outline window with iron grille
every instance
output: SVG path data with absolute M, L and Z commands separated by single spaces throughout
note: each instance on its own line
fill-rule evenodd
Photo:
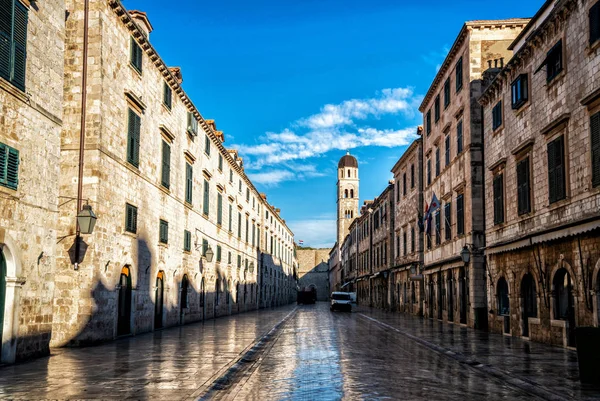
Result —
M 500 101 L 493 107 L 492 112 L 492 120 L 493 130 L 495 130 L 501 126 L 502 124 L 502 101 Z
M 560 40 L 547 52 L 546 62 L 547 82 L 551 81 L 561 72 L 563 68 L 562 45 L 562 40 Z
M 444 85 L 444 107 L 447 108 L 450 104 L 451 89 L 450 88 L 450 78 L 447 78 Z
M 20 161 L 19 156 L 19 151 L 0 142 L 0 185 L 11 189 L 16 190 L 18 186 L 18 169 Z
M 528 79 L 527 74 L 521 74 L 512 82 L 511 87 L 511 91 L 512 109 L 518 109 L 527 102 L 528 98 Z
M 163 89 L 163 103 L 170 111 L 172 107 L 172 91 L 170 87 L 167 82 L 164 82 Z
M 137 71 L 141 73 L 142 71 L 142 59 L 143 55 L 141 47 L 139 45 L 133 37 L 131 37 L 130 46 L 130 63 Z
M 565 171 L 564 148 L 564 137 L 561 136 L 548 143 L 547 147 L 549 188 L 549 202 L 552 203 L 564 199 L 566 196 L 565 183 Z
M 125 224 L 125 230 L 128 232 L 132 233 L 136 233 L 137 231 L 137 207 L 134 206 L 127 203 L 126 205 Z
M 19 89 L 25 91 L 25 82 L 27 51 L 27 37 L 28 11 L 26 7 L 17 0 L 1 0 L 0 5 L 0 76 L 11 83 Z
M 594 188 L 600 186 L 600 111 L 590 117 L 590 126 L 591 144 L 592 166 L 592 184 Z M 596 3 L 595 7 L 596 6 L 600 5 L 600 3 Z
M 464 196 L 465 195 L 461 194 L 457 196 L 456 202 L 457 224 L 457 235 L 463 235 L 465 231 L 464 228 Z
M 451 227 L 451 202 L 450 204 L 449 202 L 445 204 L 444 209 L 444 216 L 445 220 L 444 222 L 445 230 L 444 228 L 445 234 L 445 240 L 450 240 L 452 236 Z
M 168 242 L 168 222 L 164 220 L 160 219 L 159 230 L 159 241 L 162 243 L 167 244 Z
M 434 117 L 436 124 L 439 120 L 441 115 L 440 114 L 440 95 L 438 94 L 435 99 L 434 104 Z
M 428 110 L 426 114 L 426 130 L 428 136 L 431 132 L 431 110 Z
M 462 88 L 463 84 L 463 59 L 464 58 L 460 57 L 456 64 L 455 71 L 455 82 L 456 90 L 457 94 Z
M 191 232 L 187 230 L 184 230 L 184 251 L 188 252 L 191 251 Z
M 529 213 L 531 211 L 530 202 L 530 175 L 529 156 L 517 162 L 517 178 L 518 200 L 518 215 Z
M 504 196 L 503 189 L 504 191 L 503 182 L 503 174 L 497 174 L 493 180 L 493 191 L 494 213 L 494 224 L 500 224 L 504 222 Z

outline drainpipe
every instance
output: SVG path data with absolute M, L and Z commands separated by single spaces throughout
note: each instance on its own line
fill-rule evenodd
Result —
M 81 113 L 79 155 L 78 178 L 77 209 L 76 215 L 81 211 L 82 207 L 83 173 L 84 161 L 85 130 L 86 110 L 87 86 L 87 73 L 88 51 L 88 30 L 89 8 L 89 0 L 85 0 L 84 7 L 83 61 L 82 72 L 82 86 Z M 80 245 L 81 238 L 79 225 L 76 218 L 76 246 L 75 250 L 76 260 L 74 269 L 78 270 L 79 261 Z

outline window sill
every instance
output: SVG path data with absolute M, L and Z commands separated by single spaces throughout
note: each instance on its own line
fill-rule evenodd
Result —
M 495 136 L 503 132 L 504 128 L 504 124 L 501 124 L 500 126 L 495 129 L 492 130 L 492 136 Z
M 1 88 L 7 92 L 20 100 L 25 103 L 29 103 L 29 96 L 23 91 L 18 88 L 13 84 L 5 79 L 0 77 L 0 88 Z
M 599 39 L 594 42 L 590 44 L 586 47 L 586 53 L 588 56 L 593 55 L 595 55 L 597 49 L 600 48 L 600 39 Z
M 139 166 L 136 166 L 131 163 L 132 162 L 126 161 L 125 165 L 129 170 L 138 175 L 142 174 L 140 172 Z
M 123 235 L 130 237 L 137 240 L 138 236 L 137 232 L 135 233 L 125 230 L 122 232 L 122 236 Z
M 191 255 L 191 250 L 183 250 L 183 253 L 189 255 Z
M 564 78 L 566 75 L 566 70 L 563 66 L 563 69 L 556 75 L 546 82 L 546 90 L 550 90 L 551 89 L 555 86 L 560 84 L 564 82 Z
M 162 102 L 162 106 L 167 112 L 171 113 L 172 111 L 172 107 L 170 107 L 167 105 L 163 103 Z
M 168 243 L 159 242 L 158 245 L 160 247 L 167 248 L 169 247 Z
M 132 71 L 141 79 L 142 77 L 142 72 L 137 69 L 130 61 L 128 64 Z
M 185 207 L 191 210 L 193 210 L 193 205 L 190 203 L 186 201 L 185 200 L 184 205 Z

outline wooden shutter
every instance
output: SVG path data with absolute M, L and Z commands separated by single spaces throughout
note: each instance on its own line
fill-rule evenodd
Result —
M 600 186 L 600 113 L 595 113 L 590 119 L 591 142 L 592 154 L 592 185 L 595 187 Z M 600 3 L 596 3 L 594 7 L 598 7 L 598 13 L 600 13 Z M 600 14 L 598 17 L 600 18 Z
M 129 109 L 128 116 L 128 149 L 127 154 L 128 162 L 137 167 L 139 166 L 139 149 L 141 118 L 131 109 Z
M 138 232 L 137 231 L 137 208 L 131 205 L 127 204 L 126 205 L 126 231 L 134 233 Z
M 206 215 L 210 214 L 209 213 L 209 184 L 205 179 L 204 184 L 204 196 L 203 213 Z
M 24 91 L 25 86 L 26 53 L 28 13 L 27 8 L 18 1 L 16 0 L 14 10 L 13 41 L 13 69 L 11 81 L 18 87 Z
M 457 154 L 461 153 L 463 149 L 463 124 L 462 120 L 458 122 L 457 127 Z
M 451 203 L 446 203 L 444 208 L 445 228 L 445 239 L 450 241 L 451 237 Z
M 12 189 L 16 190 L 18 186 L 18 178 L 19 156 L 19 151 L 13 148 L 8 147 L 7 160 L 7 172 L 6 176 L 7 182 L 7 186 Z
M 162 177 L 161 184 L 166 188 L 170 188 L 170 146 L 164 140 L 162 143 Z
M 10 81 L 10 64 L 11 58 L 12 36 L 11 32 L 12 30 L 12 25 L 13 11 L 12 0 L 0 0 L 0 76 Z
M 217 224 L 220 225 L 222 224 L 222 196 L 219 192 L 218 197 L 218 205 Z
M 494 177 L 493 184 L 494 209 L 494 224 L 499 224 L 504 222 L 504 216 L 503 193 L 503 174 L 499 174 Z
M 457 198 L 457 235 L 461 235 L 464 234 L 464 197 L 461 193 Z
M 521 214 L 528 213 L 530 210 L 530 194 L 529 171 L 529 158 L 524 158 L 526 159 L 520 161 L 517 165 L 517 176 L 518 198 L 518 213 Z
M 590 36 L 589 40 L 590 44 L 596 42 L 600 37 L 600 3 L 596 2 L 589 10 L 589 22 Z
M 565 187 L 564 164 L 564 137 L 562 136 L 547 144 L 548 158 L 549 192 L 549 201 L 552 203 L 562 199 L 565 197 Z
M 555 142 L 553 141 L 547 144 L 547 149 L 548 171 L 548 184 L 549 198 L 549 202 L 552 203 L 556 201 L 556 193 L 555 170 Z
M 441 214 L 439 210 L 438 210 L 435 216 L 435 220 L 436 240 L 436 244 L 440 244 L 441 242 Z
M 7 183 L 7 168 L 8 152 L 8 148 L 9 147 L 4 144 L 0 143 L 0 184 L 6 185 Z
M 192 165 L 186 163 L 186 202 L 191 204 L 193 199 L 193 170 Z

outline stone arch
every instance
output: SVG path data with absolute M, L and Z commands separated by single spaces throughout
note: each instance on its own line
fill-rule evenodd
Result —
M 348 189 L 345 189 L 344 192 L 344 198 L 348 198 L 349 193 Z
M 350 190 L 350 198 L 354 198 L 354 190 L 352 187 Z
M 132 334 L 132 328 L 134 325 L 133 312 L 134 308 L 132 274 L 130 265 L 126 264 L 121 269 L 119 276 L 119 280 L 117 288 L 117 313 L 116 336 Z
M 574 273 L 571 265 L 561 257 L 560 261 L 553 267 L 550 277 L 551 289 L 550 318 L 559 321 L 563 321 L 565 329 L 563 340 L 563 346 L 573 346 L 575 342 L 574 333 L 577 322 L 577 304 L 575 301 L 577 298 L 577 277 Z
M 22 267 L 21 261 L 22 257 L 20 249 L 10 235 L 2 229 L 0 232 L 0 256 L 3 260 L 6 275 L 5 278 L 5 286 L 3 319 L 1 329 L 1 337 L 2 345 L 0 355 L 0 361 L 4 363 L 14 363 L 16 358 L 16 348 L 18 335 L 19 319 L 20 291 L 25 282 L 25 278 L 21 277 Z

